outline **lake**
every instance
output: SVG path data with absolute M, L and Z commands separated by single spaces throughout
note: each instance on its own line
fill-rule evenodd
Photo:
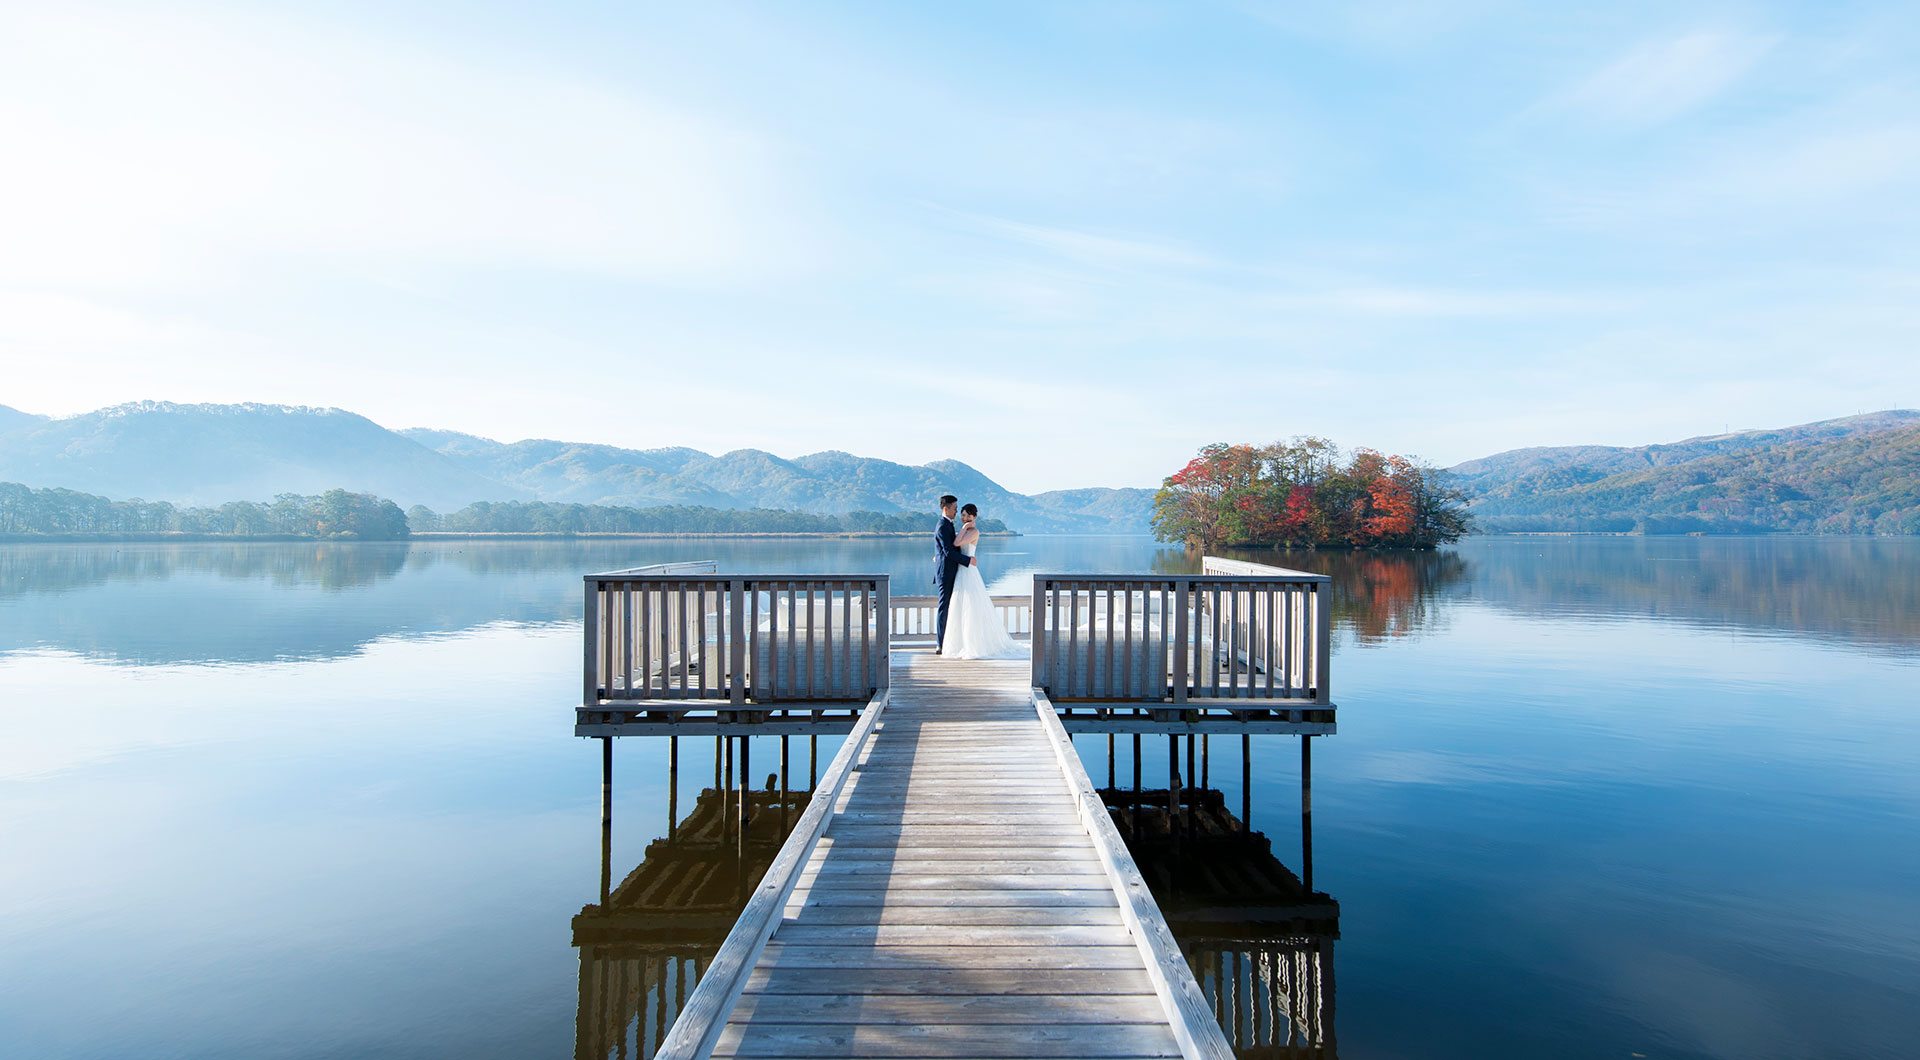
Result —
M 0 1055 L 28 1057 L 568 1057 L 603 999 L 584 998 L 574 918 L 601 901 L 600 747 L 570 735 L 578 691 L 580 574 L 672 559 L 716 558 L 725 571 L 889 573 L 897 595 L 926 592 L 929 546 L 919 539 L 0 546 Z M 1313 741 L 1313 886 L 1339 905 L 1324 951 L 1342 1057 L 1905 1057 L 1920 1028 L 1920 539 L 1476 538 L 1436 554 L 1250 554 L 1336 578 L 1334 685 L 1341 731 Z M 1298 739 L 1255 737 L 1249 791 L 1241 792 L 1238 740 L 1213 740 L 1211 784 L 1295 872 L 1301 863 Z M 1191 572 L 1197 560 L 1142 538 L 1018 537 L 983 544 L 982 565 L 994 592 L 1024 593 L 1033 571 Z M 620 883 L 668 828 L 664 740 L 627 739 L 616 748 L 611 874 Z M 681 817 L 712 782 L 712 740 L 681 740 Z M 1077 740 L 1096 780 L 1108 769 L 1103 737 Z M 1142 756 L 1147 786 L 1166 784 L 1165 751 Z M 776 761 L 775 740 L 758 738 L 754 765 Z

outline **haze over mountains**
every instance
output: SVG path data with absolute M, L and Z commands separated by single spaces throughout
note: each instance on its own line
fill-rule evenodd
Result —
M 426 429 L 393 431 L 344 410 L 259 404 L 211 405 L 137 402 L 59 420 L 33 416 L 0 405 L 0 479 L 39 487 L 56 486 L 109 496 L 202 505 L 343 487 L 445 512 L 476 501 L 533 500 L 640 507 L 692 505 L 722 508 L 776 508 L 820 513 L 925 511 L 943 491 L 963 495 L 1016 529 L 1031 532 L 1145 532 L 1152 490 L 1094 488 L 1024 495 L 1007 490 L 976 469 L 952 459 L 917 467 L 832 451 L 788 459 L 754 449 L 714 456 L 688 448 L 635 450 L 595 444 L 539 440 L 504 443 L 461 433 Z
M 915 467 L 831 450 L 788 459 L 756 449 L 713 455 L 684 447 L 638 450 L 588 443 L 536 440 L 505 443 L 467 434 L 427 429 L 390 430 L 348 411 L 273 405 L 195 405 L 142 401 L 57 420 L 0 406 L 0 480 L 193 506 L 320 492 L 338 486 L 448 513 L 475 501 L 528 500 L 635 507 L 769 508 L 821 513 L 925 511 L 942 491 L 963 495 L 1018 531 L 1146 533 L 1154 491 L 1092 487 L 1026 496 L 1007 490 L 973 467 L 949 459 Z M 1744 431 L 1639 447 L 1575 446 L 1516 449 L 1452 467 L 1479 530 L 1551 531 L 1920 533 L 1920 410 L 1891 410 L 1773 430 Z

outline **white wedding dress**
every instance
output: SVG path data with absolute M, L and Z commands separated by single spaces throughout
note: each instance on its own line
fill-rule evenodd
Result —
M 1016 659 L 1028 657 L 1028 650 L 1008 634 L 976 566 L 969 564 L 957 570 L 942 654 L 946 657 L 960 659 Z M 971 559 L 976 553 L 976 545 L 962 546 L 962 552 Z

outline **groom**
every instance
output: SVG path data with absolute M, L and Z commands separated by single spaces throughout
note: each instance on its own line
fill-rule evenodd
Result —
M 954 584 L 959 568 L 974 562 L 955 546 L 956 530 L 953 521 L 957 511 L 957 496 L 943 495 L 940 499 L 941 518 L 936 529 L 936 567 L 935 578 L 938 589 L 938 604 L 936 628 L 936 655 L 943 649 Z

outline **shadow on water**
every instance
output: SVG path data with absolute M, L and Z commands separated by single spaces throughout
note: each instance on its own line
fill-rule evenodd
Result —
M 1275 856 L 1268 838 L 1230 810 L 1226 794 L 1215 788 L 1184 788 L 1172 813 L 1167 790 L 1109 787 L 1101 795 L 1228 1039 L 1241 1060 L 1335 1057 L 1333 944 L 1339 937 L 1340 903 L 1311 887 Z M 807 805 L 810 791 L 780 792 L 769 775 L 764 789 L 742 792 L 734 776 L 732 748 L 716 757 L 716 786 L 700 791 L 686 816 L 668 806 L 669 834 L 648 844 L 641 862 L 616 883 L 611 872 L 611 820 L 603 816 L 600 901 L 585 905 L 571 920 L 572 943 L 580 955 L 575 1060 L 650 1060 Z M 1310 833 L 1303 855 L 1311 866 Z

